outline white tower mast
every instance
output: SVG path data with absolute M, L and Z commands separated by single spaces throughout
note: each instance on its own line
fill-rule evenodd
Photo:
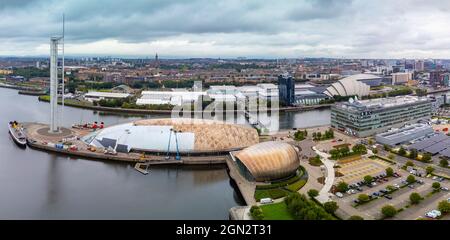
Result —
M 52 37 L 50 43 L 50 101 L 51 111 L 50 132 L 53 133 L 58 132 L 57 121 L 56 116 L 57 118 L 57 111 L 58 89 L 58 70 L 57 66 L 58 52 L 58 42 L 60 38 L 56 37 Z
M 65 61 L 64 54 L 65 30 L 65 17 L 63 13 L 63 19 L 62 38 L 62 77 L 62 99 L 61 118 L 61 122 L 65 121 L 64 120 L 64 112 L 65 96 L 64 98 L 65 92 L 65 77 L 64 79 L 65 73 Z M 60 124 L 61 126 L 61 123 Z

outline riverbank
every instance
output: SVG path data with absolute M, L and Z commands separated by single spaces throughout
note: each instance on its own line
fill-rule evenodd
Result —
M 87 104 L 80 101 L 75 100 L 71 99 L 65 99 L 64 104 L 66 106 L 93 110 L 100 111 L 121 113 L 142 114 L 172 114 L 172 110 L 160 110 L 138 109 L 118 108 L 110 107 L 96 106 Z M 285 107 L 277 109 L 268 109 L 268 111 L 291 112 L 297 112 L 313 110 L 317 109 L 330 108 L 333 104 L 322 104 L 320 105 L 303 106 L 293 107 Z M 228 113 L 230 112 L 237 113 L 245 113 L 245 110 L 220 110 L 224 113 Z M 45 102 L 49 102 L 49 99 L 44 97 L 40 96 L 39 101 Z M 195 114 L 198 113 L 204 113 L 204 111 L 192 111 L 194 110 L 188 112 Z M 62 100 L 58 100 L 58 104 L 62 106 Z

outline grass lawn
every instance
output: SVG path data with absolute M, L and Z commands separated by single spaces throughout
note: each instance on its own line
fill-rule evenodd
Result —
M 264 216 L 264 220 L 294 220 L 294 219 L 290 214 L 287 209 L 287 207 L 285 203 L 284 202 L 280 202 L 280 203 L 271 204 L 267 205 L 262 205 L 261 208 L 263 212 Z

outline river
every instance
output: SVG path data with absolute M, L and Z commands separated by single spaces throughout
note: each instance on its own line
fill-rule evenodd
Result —
M 228 208 L 243 204 L 243 200 L 229 178 L 225 166 L 206 167 L 152 167 L 148 175 L 143 175 L 134 170 L 132 164 L 88 160 L 63 156 L 29 149 L 20 149 L 12 141 L 7 133 L 7 123 L 12 120 L 23 122 L 38 122 L 47 123 L 49 119 L 50 105 L 44 102 L 38 102 L 37 97 L 18 95 L 16 90 L 0 88 L 0 121 L 4 134 L 0 139 L 0 219 L 228 219 Z M 145 116 L 97 112 L 65 106 L 61 125 L 68 127 L 73 123 L 98 121 L 110 125 L 126 122 L 145 117 L 168 117 L 164 115 L 155 115 Z M 315 110 L 307 112 L 280 114 L 279 129 L 329 124 L 329 110 Z

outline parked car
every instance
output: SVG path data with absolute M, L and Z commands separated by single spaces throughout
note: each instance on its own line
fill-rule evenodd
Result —
M 261 204 L 266 204 L 273 203 L 273 199 L 271 198 L 262 198 L 260 201 Z
M 384 196 L 384 197 L 390 200 L 392 199 L 392 196 L 387 194 L 385 195 Z
M 371 185 L 373 186 L 377 186 L 377 183 L 376 182 L 372 182 Z
M 362 192 L 364 190 L 360 187 L 355 188 L 358 190 L 356 191 Z
M 433 211 L 428 212 L 425 214 L 426 216 L 427 217 L 435 219 L 441 216 L 442 215 L 440 211 L 436 210 L 431 210 Z
M 336 196 L 340 198 L 344 197 L 342 196 L 344 195 L 340 192 L 335 193 Z
M 412 184 L 408 185 L 409 188 L 413 189 L 415 187 L 414 184 Z
M 401 187 L 397 184 L 393 184 L 393 188 L 394 187 L 398 189 Z
M 439 178 L 437 176 L 433 176 L 432 180 L 437 180 Z
M 441 187 L 441 190 L 445 191 L 449 191 L 449 188 L 445 187 Z
M 440 177 L 438 179 L 439 182 L 443 182 L 444 180 L 444 178 Z
M 420 184 L 424 184 L 425 182 L 422 180 L 418 180 L 416 181 Z
M 361 202 L 357 199 L 354 199 L 353 202 L 357 204 Z
M 379 191 L 385 194 L 387 194 L 389 191 L 385 189 L 383 189 L 381 190 Z
M 372 195 L 376 196 L 380 196 L 380 193 L 376 192 L 375 191 Z

